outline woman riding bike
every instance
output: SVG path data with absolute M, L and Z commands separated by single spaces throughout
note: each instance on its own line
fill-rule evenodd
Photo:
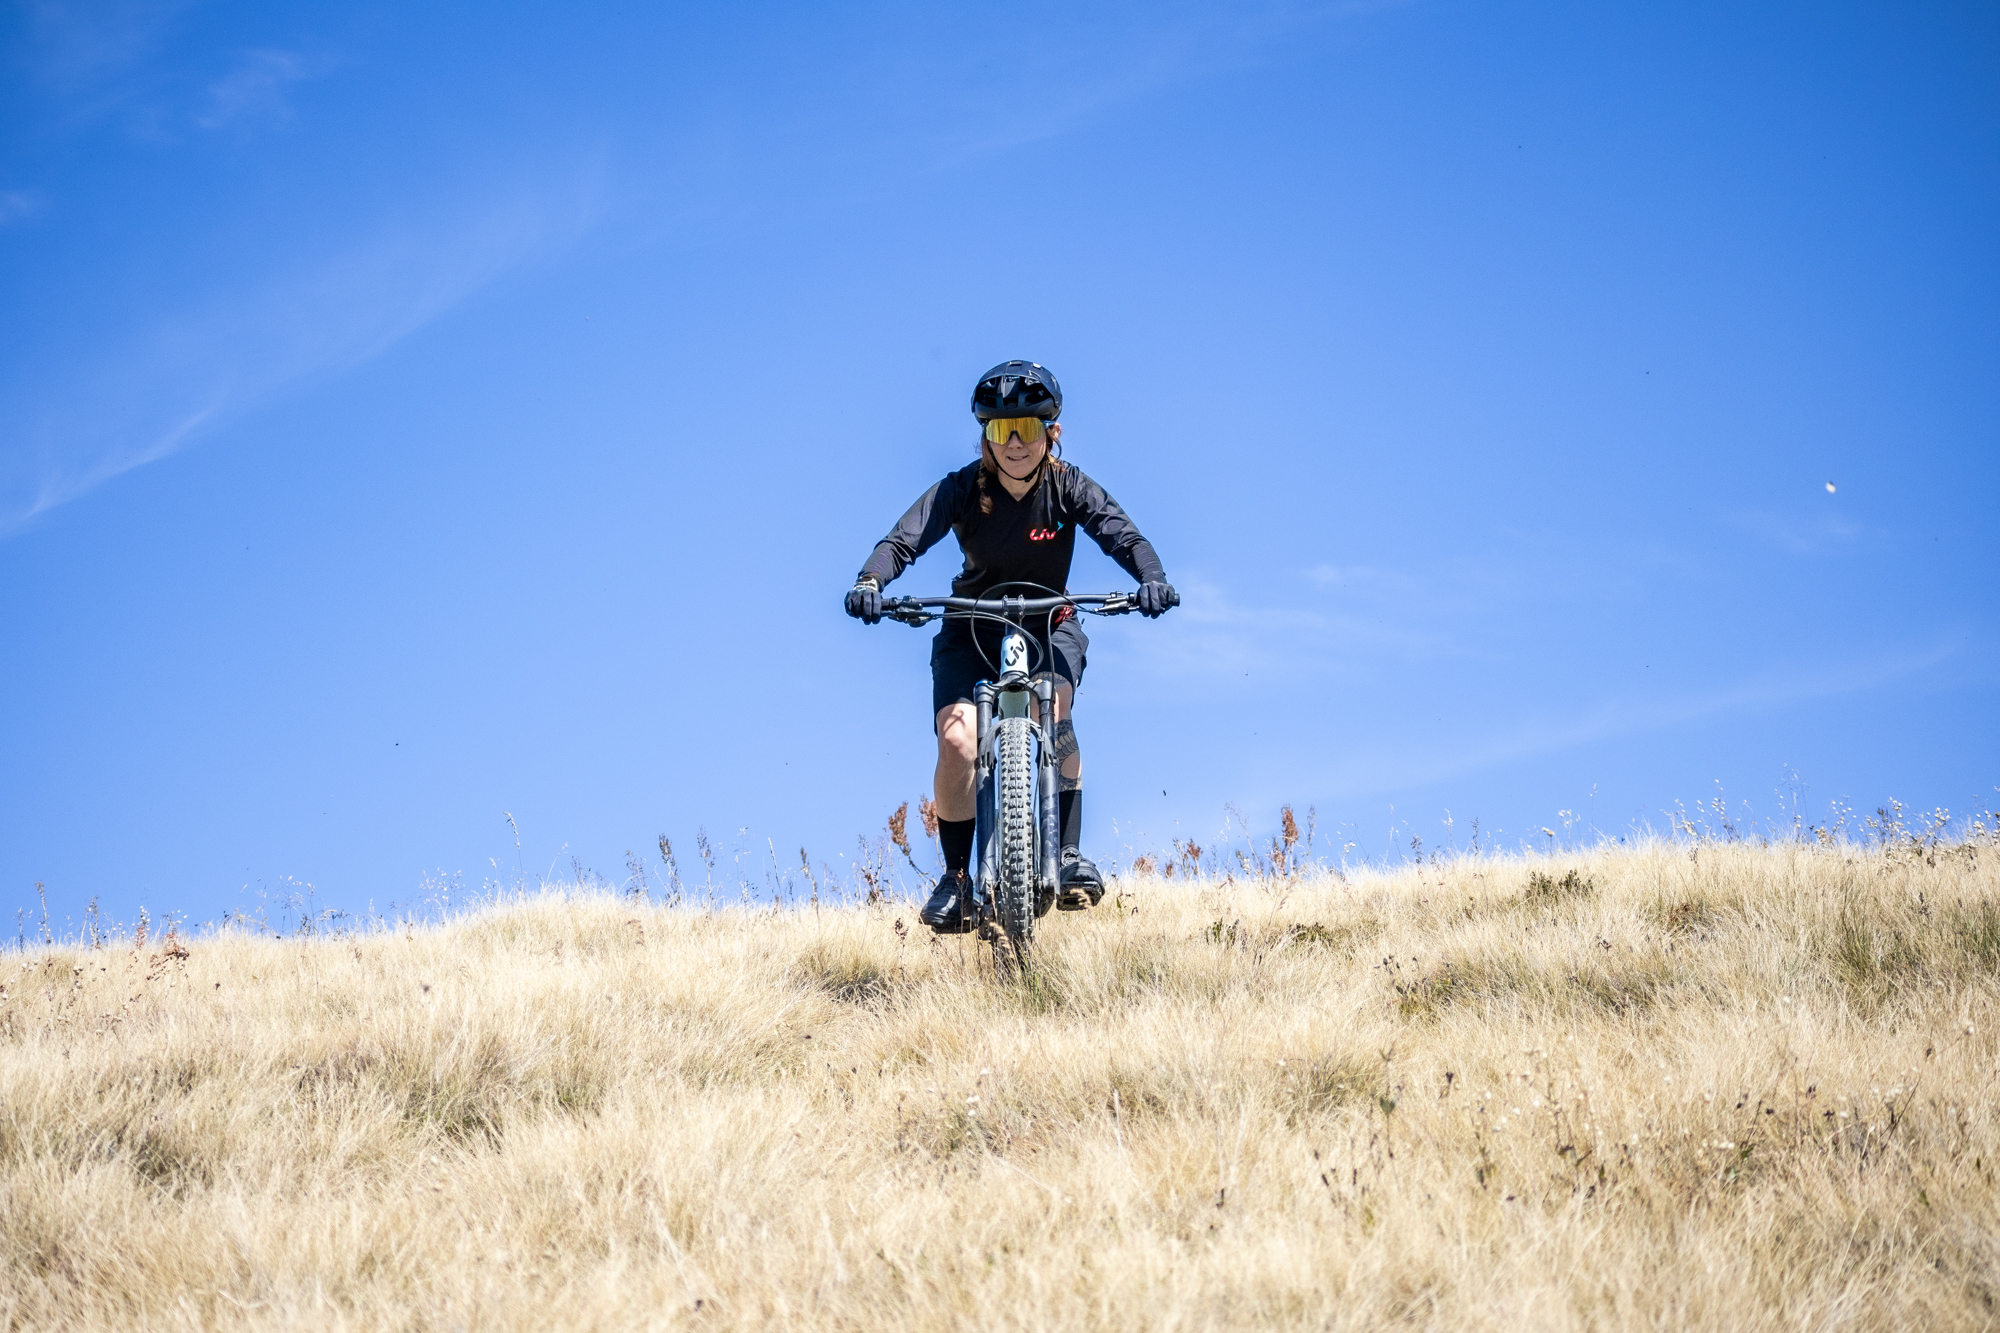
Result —
M 1104 489 L 1060 457 L 1062 395 L 1056 378 L 1039 364 L 1016 360 L 994 367 L 975 385 L 971 410 L 983 427 L 979 460 L 946 476 L 923 495 L 875 548 L 846 598 L 846 612 L 872 625 L 882 617 L 882 589 L 950 531 L 964 552 L 964 568 L 952 583 L 953 597 L 1064 595 L 1079 527 L 1140 584 L 1137 599 L 1142 614 L 1155 618 L 1180 602 L 1152 546 Z M 920 915 L 937 934 L 960 933 L 974 928 L 969 870 L 974 843 L 977 728 L 973 689 L 978 680 L 994 678 L 1001 629 L 988 621 L 947 618 L 933 643 L 932 656 L 934 726 L 939 746 L 934 788 L 946 871 Z M 1080 854 L 1081 761 L 1070 713 L 1085 666 L 1088 642 L 1071 607 L 1024 627 L 1037 641 L 1037 676 L 1051 679 L 1055 690 L 1053 748 L 1059 758 L 1060 888 L 1057 907 L 1081 911 L 1100 902 L 1104 886 L 1094 865 Z

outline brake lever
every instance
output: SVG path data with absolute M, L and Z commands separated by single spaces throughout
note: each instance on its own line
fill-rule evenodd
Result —
M 1112 594 L 1099 608 L 1100 614 L 1107 615 L 1125 614 L 1137 609 L 1136 599 L 1130 594 Z

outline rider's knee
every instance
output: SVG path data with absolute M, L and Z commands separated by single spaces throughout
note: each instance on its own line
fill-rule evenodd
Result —
M 1065 717 L 1056 723 L 1052 740 L 1053 749 L 1061 772 L 1065 778 L 1074 779 L 1081 777 L 1080 751 L 1074 727 L 1069 718 Z
M 976 715 L 971 705 L 951 705 L 940 711 L 937 729 L 940 756 L 971 765 L 977 754 Z

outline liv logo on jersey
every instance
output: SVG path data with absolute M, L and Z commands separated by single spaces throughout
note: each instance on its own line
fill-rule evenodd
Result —
M 1029 540 L 1034 541 L 1046 541 L 1055 539 L 1061 530 L 1061 525 L 1053 528 L 1030 528 L 1027 533 Z

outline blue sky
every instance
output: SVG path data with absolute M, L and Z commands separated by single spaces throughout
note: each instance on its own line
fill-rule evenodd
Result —
M 1164 620 L 1101 623 L 1079 705 L 1092 851 L 1113 861 L 1242 819 L 1267 832 L 1282 801 L 1317 808 L 1322 840 L 1379 857 L 1485 832 L 1509 847 L 1561 823 L 1614 833 L 1724 790 L 1730 802 L 1974 807 L 2000 799 L 1994 498 L 2000 463 L 2000 18 L 1988 5 L 1484 5 L 1480 3 L 570 7 L 25 3 L 0 16 L 0 673 L 0 907 L 78 918 L 85 903 L 210 919 L 310 883 L 321 906 L 409 903 L 426 879 L 588 869 L 622 881 L 626 854 L 705 829 L 729 857 L 839 860 L 929 782 L 925 635 L 846 621 L 839 597 L 872 544 L 922 488 L 971 457 L 970 382 L 998 359 L 1040 359 L 1064 380 L 1068 455 L 1127 505 L 1187 599 Z M 895 590 L 942 591 L 957 557 L 940 548 Z M 1126 584 L 1094 550 L 1078 558 L 1078 592 Z

